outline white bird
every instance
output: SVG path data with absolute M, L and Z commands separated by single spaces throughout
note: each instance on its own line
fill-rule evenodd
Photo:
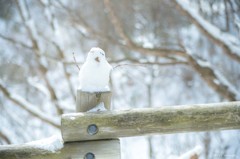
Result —
M 101 49 L 97 47 L 93 47 L 89 52 L 86 59 L 85 63 L 83 65 L 80 70 L 79 75 L 80 82 L 79 89 L 86 92 L 102 92 L 109 91 L 110 89 L 109 85 L 110 73 L 112 69 L 112 67 L 108 62 L 105 57 L 105 52 Z

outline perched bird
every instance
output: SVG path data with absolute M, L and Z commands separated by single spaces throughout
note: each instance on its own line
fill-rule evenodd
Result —
M 89 52 L 86 59 L 85 63 L 83 65 L 80 70 L 79 75 L 80 82 L 79 89 L 86 92 L 103 92 L 108 91 L 110 90 L 109 85 L 110 73 L 112 69 L 112 67 L 108 62 L 105 57 L 105 52 L 101 49 L 97 47 L 93 47 Z

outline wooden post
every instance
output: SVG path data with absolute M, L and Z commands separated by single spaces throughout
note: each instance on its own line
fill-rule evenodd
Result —
M 80 90 L 77 90 L 77 95 L 76 108 L 76 112 L 86 112 L 90 110 L 95 107 L 102 102 L 103 102 L 106 109 L 109 110 L 110 110 L 111 104 L 111 97 L 112 95 L 110 91 L 106 92 L 93 92 L 95 93 L 84 92 Z
M 113 159 L 120 159 L 120 144 L 119 139 L 115 139 L 109 138 L 108 139 L 102 140 L 98 140 L 86 142 L 79 142 L 83 145 L 82 146 L 78 146 L 82 147 L 81 151 L 85 153 L 80 153 L 74 157 L 78 158 L 83 159 Z M 112 94 L 110 91 L 106 92 L 93 92 L 93 93 L 81 91 L 82 90 L 77 90 L 76 111 L 77 112 L 86 112 L 94 108 L 98 105 L 102 103 L 103 103 L 105 108 L 110 111 L 111 105 L 111 98 Z M 88 133 L 86 134 L 78 134 L 81 135 L 89 135 L 93 136 L 97 134 L 98 132 L 98 127 L 93 123 L 92 123 L 84 130 L 82 130 Z M 76 144 L 76 147 L 70 147 L 69 150 L 71 151 L 75 150 L 77 146 Z M 68 145 L 72 145 L 74 143 L 70 142 L 64 144 Z M 90 155 L 84 157 L 83 154 Z M 62 125 L 61 124 L 61 129 L 64 129 Z M 75 142 L 74 140 L 71 141 Z M 96 112 L 99 113 L 101 112 Z M 80 140 L 75 140 L 78 141 Z

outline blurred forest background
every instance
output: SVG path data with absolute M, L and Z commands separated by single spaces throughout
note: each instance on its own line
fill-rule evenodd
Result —
M 58 0 L 54 1 L 48 0 L 0 0 L 0 144 L 17 144 L 48 137 L 59 132 L 59 118 L 61 114 L 74 111 L 76 91 L 78 84 L 78 70 L 73 62 L 72 52 L 81 66 L 90 48 L 97 46 L 104 50 L 109 61 L 112 65 L 127 64 L 114 70 L 112 74 L 112 86 L 114 94 L 113 109 L 127 109 L 131 108 L 167 106 L 186 104 L 219 102 L 240 100 L 240 0 L 153 0 L 149 1 L 143 0 L 106 0 L 102 1 L 96 0 L 75 0 L 69 1 Z M 201 145 L 205 149 L 199 158 L 206 159 L 235 159 L 240 158 L 240 130 L 205 132 L 197 133 L 186 133 L 170 135 L 159 135 L 144 137 L 125 138 L 121 139 L 123 159 L 158 159 L 173 158 L 193 148 L 197 145 Z

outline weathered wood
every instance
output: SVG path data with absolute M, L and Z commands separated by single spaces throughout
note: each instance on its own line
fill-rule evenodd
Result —
M 63 140 L 66 142 L 71 141 L 90 140 L 105 139 L 123 137 L 135 136 L 153 134 L 162 134 L 184 132 L 190 132 L 203 131 L 233 129 L 240 129 L 240 102 L 231 102 L 227 103 L 203 104 L 197 105 L 175 106 L 168 106 L 156 108 L 147 108 L 118 111 L 96 112 L 64 114 L 62 117 L 62 122 L 61 129 Z M 97 134 L 92 135 L 88 134 L 88 125 L 95 124 L 98 128 Z
M 65 142 L 64 147 L 54 152 L 41 148 L 41 145 L 30 145 L 26 144 L 18 145 L 0 146 L 0 159 L 85 159 L 84 156 L 88 153 L 90 152 L 94 154 L 96 159 L 120 159 L 120 144 L 119 140 L 101 140 L 97 141 L 79 142 L 66 143 Z M 54 145 L 50 145 L 48 146 L 52 146 Z
M 90 110 L 102 102 L 103 102 L 106 109 L 109 110 L 110 110 L 111 102 L 111 97 L 112 95 L 110 91 L 108 92 L 96 92 L 94 93 L 84 92 L 80 90 L 77 90 L 77 98 L 76 111 L 79 112 L 85 112 Z

